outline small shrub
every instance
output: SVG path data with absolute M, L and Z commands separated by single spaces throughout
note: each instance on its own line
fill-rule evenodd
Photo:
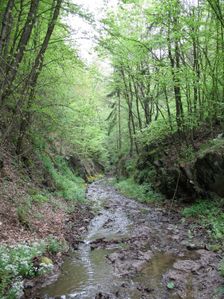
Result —
M 57 239 L 50 237 L 48 240 L 48 242 L 47 249 L 50 253 L 55 254 L 61 251 L 63 246 L 62 245 Z
M 29 209 L 26 204 L 19 206 L 16 211 L 17 212 L 17 216 L 20 223 L 26 227 L 29 227 Z

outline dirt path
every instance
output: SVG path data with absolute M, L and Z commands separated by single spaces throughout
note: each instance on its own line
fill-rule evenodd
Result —
M 189 235 L 188 225 L 184 222 L 178 214 L 169 215 L 163 210 L 159 208 L 149 207 L 129 199 L 119 194 L 113 187 L 109 186 L 103 180 L 90 185 L 87 196 L 91 202 L 97 214 L 90 224 L 88 232 L 83 241 L 79 246 L 64 263 L 61 274 L 56 280 L 42 289 L 36 298 L 74 298 L 85 299 L 109 298 L 138 299 L 142 298 L 169 299 L 176 299 L 180 298 L 189 299 L 209 299 L 222 298 L 219 288 L 223 281 L 216 270 L 221 256 L 205 249 L 206 237 L 201 235 L 199 230 L 195 237 Z

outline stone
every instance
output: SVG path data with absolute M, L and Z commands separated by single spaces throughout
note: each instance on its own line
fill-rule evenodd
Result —
M 40 263 L 42 264 L 49 265 L 53 265 L 53 261 L 49 258 L 44 256 L 42 258 L 41 256 Z

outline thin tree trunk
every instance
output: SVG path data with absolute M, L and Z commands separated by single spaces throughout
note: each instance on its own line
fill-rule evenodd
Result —
M 25 51 L 26 46 L 30 38 L 32 30 L 36 20 L 36 15 L 38 8 L 40 0 L 31 0 L 30 8 L 27 17 L 17 48 L 15 54 L 12 59 L 10 64 L 7 65 L 6 72 L 6 78 L 1 86 L 0 95 L 0 105 L 1 107 L 4 103 L 5 99 L 10 95 L 10 90 L 12 89 L 13 83 L 18 71 L 20 62 L 22 61 Z

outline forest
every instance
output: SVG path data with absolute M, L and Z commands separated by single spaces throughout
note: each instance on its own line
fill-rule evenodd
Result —
M 34 298 L 57 298 L 106 299 L 120 298 L 221 299 L 224 295 L 224 1 L 217 0 L 1 0 L 0 5 L 0 291 L 0 299 Z

